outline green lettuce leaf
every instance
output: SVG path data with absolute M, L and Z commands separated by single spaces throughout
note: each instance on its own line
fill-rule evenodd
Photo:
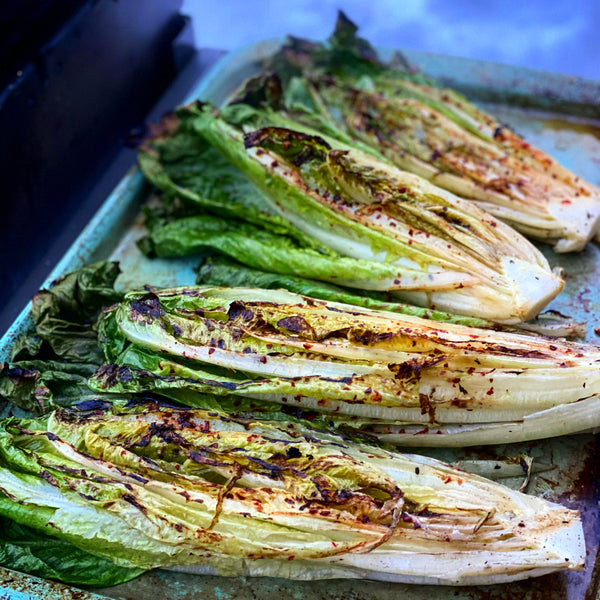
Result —
M 41 533 L 31 528 L 0 516 L 0 565 L 39 577 L 56 580 L 69 584 L 102 587 L 116 585 L 130 580 L 142 573 L 143 569 L 119 567 L 108 560 L 84 551 L 73 545 L 59 539 Z
M 244 221 L 264 228 L 273 233 L 286 235 L 307 247 L 318 248 L 322 252 L 329 253 L 327 248 L 289 223 L 286 219 L 274 214 L 259 192 L 244 175 L 230 164 L 219 151 L 194 133 L 186 114 L 182 111 L 182 119 L 172 116 L 162 123 L 161 134 L 146 142 L 138 154 L 138 162 L 146 178 L 169 197 L 179 198 L 200 213 L 208 212 L 214 215 Z
M 329 281 L 345 282 L 355 287 L 374 288 L 384 288 L 398 276 L 400 269 L 393 265 L 342 256 L 331 251 L 326 254 L 299 244 L 289 237 L 282 236 L 250 224 L 207 215 L 199 215 L 176 220 L 153 228 L 148 235 L 145 247 L 153 255 L 161 257 L 174 257 L 200 253 L 206 250 L 218 251 L 254 268 L 263 268 L 275 273 L 304 276 Z
M 22 334 L 13 344 L 10 363 L 0 365 L 0 399 L 26 410 L 39 414 L 53 410 L 56 406 L 67 406 L 77 402 L 95 401 L 99 395 L 88 388 L 87 380 L 104 361 L 103 351 L 97 340 L 97 320 L 101 310 L 121 299 L 122 294 L 114 290 L 114 283 L 119 273 L 118 264 L 106 261 L 83 267 L 59 280 L 49 289 L 42 290 L 34 297 L 32 305 L 33 331 Z

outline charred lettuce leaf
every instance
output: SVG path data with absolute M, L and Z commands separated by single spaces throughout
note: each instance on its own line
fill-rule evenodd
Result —
M 263 199 L 260 193 L 243 174 L 232 166 L 219 151 L 194 133 L 189 120 L 183 111 L 181 119 L 172 115 L 159 127 L 155 136 L 144 143 L 138 155 L 138 163 L 146 178 L 169 198 L 177 198 L 188 205 L 191 214 L 206 214 L 249 223 L 275 234 L 286 235 L 307 247 L 317 248 L 322 252 L 328 252 L 325 247 L 293 226 L 289 222 L 273 212 Z
M 65 276 L 51 287 L 38 292 L 32 301 L 32 315 L 34 331 L 23 334 L 16 340 L 12 349 L 11 360 L 0 367 L 0 398 L 22 409 L 38 413 L 47 412 L 58 406 L 67 406 L 75 403 L 95 400 L 99 396 L 88 388 L 87 380 L 103 362 L 103 352 L 97 341 L 97 319 L 102 309 L 120 300 L 123 295 L 114 289 L 114 283 L 119 273 L 118 264 L 105 261 L 86 266 Z
M 100 310 L 120 300 L 123 295 L 114 289 L 114 283 L 119 273 L 119 268 L 116 263 L 105 261 L 87 266 L 67 275 L 48 289 L 42 290 L 34 297 L 32 304 L 32 317 L 34 322 L 36 335 L 46 342 L 57 357 L 74 362 L 98 362 L 102 356 L 97 345 L 94 326 Z
M 380 60 L 374 47 L 365 39 L 357 35 L 358 28 L 340 9 L 334 30 L 326 43 L 315 43 L 292 36 L 288 36 L 281 49 L 271 57 L 265 60 L 264 69 L 276 72 L 287 82 L 292 78 L 315 72 L 323 72 L 340 76 L 353 77 L 364 75 L 374 76 L 386 72 L 388 67 Z M 404 67 L 408 70 L 414 71 L 399 53 L 394 61 L 396 65 Z M 431 81 L 424 76 L 419 74 L 423 81 Z
M 0 396 L 5 398 L 15 405 L 26 410 L 41 414 L 49 411 L 58 406 L 70 406 L 77 403 L 95 399 L 99 396 L 88 388 L 87 382 L 97 369 L 100 363 L 83 363 L 37 359 L 39 360 L 21 361 L 15 362 L 10 365 L 6 364 L 0 369 Z
M 452 314 L 433 309 L 428 309 L 408 304 L 393 301 L 388 294 L 366 290 L 359 294 L 354 290 L 331 284 L 294 275 L 283 275 L 245 266 L 240 262 L 233 261 L 222 255 L 208 256 L 199 266 L 196 283 L 200 285 L 241 287 L 255 287 L 267 289 L 285 289 L 295 293 L 316 298 L 360 306 L 373 309 L 412 315 L 441 322 L 450 322 L 472 326 L 494 328 L 497 324 L 486 320 Z
M 342 256 L 318 240 L 296 228 L 289 221 L 276 214 L 255 186 L 238 170 L 229 163 L 217 149 L 189 132 L 190 115 L 179 120 L 170 120 L 162 135 L 152 139 L 140 152 L 139 162 L 147 178 L 167 196 L 177 198 L 198 210 L 199 214 L 176 218 L 152 218 L 147 220 L 148 234 L 140 244 L 143 251 L 150 256 L 180 256 L 202 252 L 208 249 L 217 250 L 254 267 L 260 266 L 274 272 L 310 276 L 328 281 L 351 281 L 361 287 L 383 286 L 368 280 L 394 280 L 399 269 L 384 264 L 368 262 Z
M 534 317 L 564 285 L 539 251 L 507 227 L 465 201 L 395 167 L 373 153 L 367 154 L 354 144 L 347 147 L 331 132 L 323 137 L 314 133 L 313 124 L 304 125 L 274 110 L 277 85 L 271 90 L 268 76 L 255 87 L 263 86 L 264 98 L 257 97 L 251 81 L 237 100 L 269 101 L 272 106 L 251 107 L 240 102 L 219 112 L 207 105 L 195 103 L 178 111 L 177 127 L 153 139 L 140 155 L 140 163 L 149 179 L 167 195 L 196 206 L 201 214 L 180 219 L 149 222 L 149 234 L 140 244 L 144 252 L 152 256 L 180 256 L 214 249 L 250 266 L 285 275 L 294 275 L 362 290 L 394 291 L 398 300 L 460 314 L 514 324 Z M 336 261 L 341 267 L 338 274 L 333 266 Z M 279 125 L 263 126 L 271 120 Z M 305 115 L 316 113 L 306 108 Z

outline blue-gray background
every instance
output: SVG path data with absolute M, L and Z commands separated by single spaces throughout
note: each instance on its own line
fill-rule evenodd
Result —
M 376 45 L 422 50 L 538 68 L 600 80 L 600 0 L 300 0 L 184 0 L 183 12 L 193 17 L 196 42 L 199 47 L 231 49 L 260 39 L 283 36 L 288 33 L 317 40 L 327 38 L 333 26 L 337 9 L 341 8 L 359 25 L 362 35 Z

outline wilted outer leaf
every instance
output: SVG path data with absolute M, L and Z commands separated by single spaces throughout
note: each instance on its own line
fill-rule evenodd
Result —
M 103 362 L 103 353 L 97 342 L 96 323 L 100 310 L 121 299 L 122 295 L 113 288 L 120 269 L 116 263 L 105 261 L 83 267 L 54 283 L 50 288 L 38 292 L 32 301 L 32 315 L 34 330 L 21 335 L 13 344 L 10 362 L 0 365 L 0 398 L 21 408 L 36 413 L 48 412 L 58 406 L 68 406 L 82 401 L 95 400 L 99 395 L 88 388 L 87 380 Z

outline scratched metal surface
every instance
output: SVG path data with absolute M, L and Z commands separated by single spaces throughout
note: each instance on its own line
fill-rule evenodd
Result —
M 596 436 L 587 434 L 529 443 L 465 450 L 422 450 L 447 461 L 475 458 L 495 458 L 526 453 L 553 467 L 533 476 L 527 491 L 581 509 L 588 551 L 585 571 L 577 573 L 559 574 L 507 585 L 450 588 L 339 580 L 303 582 L 261 578 L 224 578 L 192 575 L 163 571 L 149 573 L 129 583 L 93 592 L 105 597 L 132 600 L 155 599 L 186 600 L 198 597 L 208 600 L 232 600 L 244 598 L 314 600 L 325 598 L 361 600 L 422 599 L 497 600 L 509 598 L 586 600 L 596 597 L 598 586 L 598 548 L 600 544 L 600 481 L 598 459 L 600 450 Z M 515 67 L 417 52 L 406 52 L 408 59 L 425 71 L 469 93 L 472 98 L 577 173 L 600 186 L 600 83 Z M 118 283 L 124 288 L 146 284 L 169 285 L 193 283 L 196 258 L 148 261 L 136 248 L 135 242 L 144 232 L 138 206 L 149 196 L 140 174 L 132 171 L 111 195 L 71 249 L 51 274 L 49 281 L 85 263 L 108 257 L 120 260 L 123 271 Z M 600 327 L 600 247 L 592 244 L 579 255 L 558 256 L 547 248 L 542 248 L 552 264 L 561 265 L 567 274 L 565 291 L 549 307 L 587 322 L 587 341 L 599 343 L 600 339 L 593 330 Z M 223 101 L 237 84 L 256 69 L 256 61 L 277 48 L 277 41 L 265 41 L 230 54 L 202 81 L 191 97 L 203 97 L 217 103 Z M 18 586 L 3 582 L 4 573 L 0 569 L 0 599 L 42 598 L 39 579 L 24 577 L 18 578 Z M 0 360 L 6 360 L 14 336 L 31 326 L 27 306 L 0 342 Z M 520 481 L 506 481 L 517 488 Z M 68 589 L 61 588 L 68 599 Z
M 28 576 L 15 571 L 0 567 L 0 600 L 86 600 L 103 600 L 103 597 L 91 592 L 77 589 L 58 583 Z

